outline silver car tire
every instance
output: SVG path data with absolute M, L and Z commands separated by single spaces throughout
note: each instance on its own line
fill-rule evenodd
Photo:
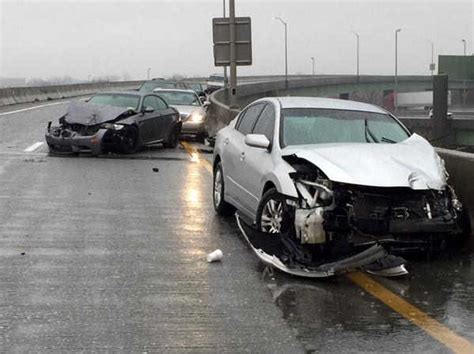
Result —
M 265 192 L 257 208 L 256 225 L 258 230 L 267 233 L 284 233 L 290 230 L 292 224 L 291 217 L 290 207 L 286 204 L 286 200 L 284 196 L 278 192 L 274 187 Z
M 225 187 L 224 182 L 224 176 L 222 167 L 221 162 L 218 162 L 214 168 L 213 179 L 213 202 L 214 208 L 217 214 L 223 216 L 230 216 L 235 212 L 235 208 L 230 204 L 225 201 L 224 196 Z

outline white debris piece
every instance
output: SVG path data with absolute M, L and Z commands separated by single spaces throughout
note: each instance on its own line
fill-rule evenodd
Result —
M 211 263 L 214 262 L 221 261 L 221 260 L 223 257 L 223 252 L 219 249 L 216 250 L 212 252 L 207 255 L 207 262 Z

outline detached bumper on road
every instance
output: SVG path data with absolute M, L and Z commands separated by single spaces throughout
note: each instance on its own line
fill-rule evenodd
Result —
M 52 127 L 48 126 L 45 133 L 45 138 L 50 150 L 57 153 L 71 153 L 88 152 L 94 155 L 100 154 L 102 150 L 102 141 L 107 129 L 100 129 L 94 135 L 86 136 L 79 135 L 78 133 L 68 129 L 63 129 L 59 127 Z

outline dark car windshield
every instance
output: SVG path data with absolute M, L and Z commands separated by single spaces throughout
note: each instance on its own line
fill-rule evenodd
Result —
M 282 109 L 282 146 L 308 144 L 339 143 L 351 142 L 366 143 L 394 143 L 402 141 L 409 137 L 409 132 L 390 116 L 386 114 L 358 111 L 327 109 L 303 108 Z
M 139 100 L 140 102 L 140 97 L 132 95 L 120 94 L 102 94 L 98 95 L 95 95 L 88 101 L 95 104 L 108 105 L 117 107 L 130 108 L 136 111 L 138 110 Z
M 139 89 L 140 92 L 153 92 L 154 89 L 159 88 L 176 88 L 176 84 L 177 83 L 158 80 L 156 81 L 146 82 L 142 84 L 142 85 Z
M 166 91 L 160 91 L 154 92 L 161 97 L 170 105 L 180 105 L 199 106 L 201 105 L 200 101 L 198 97 L 195 93 L 191 92 Z

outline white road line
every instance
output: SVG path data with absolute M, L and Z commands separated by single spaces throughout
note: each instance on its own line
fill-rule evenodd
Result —
M 44 144 L 43 142 L 37 142 L 33 144 L 24 150 L 24 152 L 33 152 L 38 149 L 38 148 Z
M 70 102 L 68 101 L 61 101 L 63 102 L 59 102 L 41 105 L 28 108 L 21 109 L 7 112 L 0 113 L 0 117 L 1 116 L 18 113 L 32 110 L 45 107 L 63 104 Z

